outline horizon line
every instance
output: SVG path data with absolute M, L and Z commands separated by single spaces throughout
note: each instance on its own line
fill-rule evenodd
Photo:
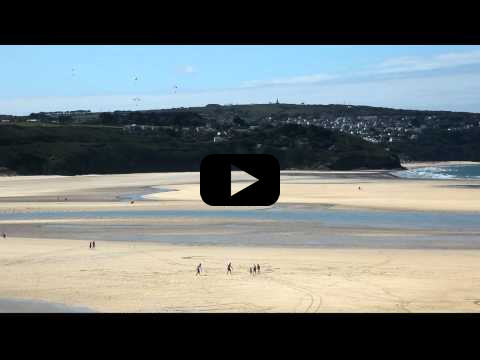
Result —
M 440 110 L 405 108 L 401 108 L 380 106 L 353 104 L 345 104 L 333 103 L 328 104 L 288 103 L 281 103 L 283 102 L 276 103 L 272 102 L 270 103 L 252 103 L 234 104 L 230 103 L 226 104 L 210 103 L 202 106 L 174 107 L 143 109 L 121 109 L 106 111 L 92 111 L 89 109 L 63 110 L 32 112 L 26 115 L 0 114 L 0 116 L 25 117 L 29 117 L 33 114 L 52 113 L 69 113 L 82 111 L 89 112 L 93 114 L 103 113 L 126 112 L 147 112 L 169 110 L 204 108 L 208 106 L 230 107 L 239 106 L 251 106 L 268 105 L 279 106 L 281 105 L 305 107 L 312 106 L 334 106 L 357 107 L 364 107 L 380 109 L 386 109 L 398 111 L 408 111 L 431 112 L 444 112 L 470 114 L 480 114 L 480 112 L 446 110 Z

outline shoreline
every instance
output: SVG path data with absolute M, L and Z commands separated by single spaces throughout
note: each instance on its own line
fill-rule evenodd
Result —
M 466 161 L 414 161 L 412 162 L 407 162 L 400 164 L 404 167 L 408 169 L 413 169 L 425 167 L 430 167 L 434 166 L 443 167 L 447 166 L 464 165 L 480 165 L 480 162 Z
M 114 173 L 63 175 L 56 174 L 38 175 L 0 175 L 0 179 L 11 178 L 34 179 L 56 179 L 80 177 L 91 178 L 108 176 L 109 177 L 119 177 L 132 175 L 143 176 L 169 174 L 176 174 L 183 175 L 198 174 L 198 171 L 178 171 L 172 172 L 167 171 L 163 172 L 141 172 L 119 173 Z M 345 174 L 377 174 L 399 171 L 403 170 L 400 168 L 393 168 L 391 169 L 360 169 L 344 170 L 322 169 L 287 169 L 281 170 L 282 173 L 287 174 L 292 173 L 296 174 L 307 173 L 332 174 L 338 175 Z M 469 165 L 480 165 L 480 161 L 446 160 L 441 161 L 409 161 L 401 162 L 400 167 L 411 168 L 430 166 Z M 235 172 L 241 173 L 241 171 L 236 170 Z

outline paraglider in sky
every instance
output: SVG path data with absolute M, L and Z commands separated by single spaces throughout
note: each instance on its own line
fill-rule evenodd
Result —
M 138 102 L 142 100 L 141 99 L 137 97 L 136 97 L 132 99 L 136 104 L 136 106 L 138 106 Z
M 136 97 L 132 99 L 135 103 L 135 106 L 138 107 L 138 102 L 142 100 L 141 99 L 137 97 Z M 133 79 L 135 82 L 138 81 L 138 77 L 136 76 L 134 76 Z

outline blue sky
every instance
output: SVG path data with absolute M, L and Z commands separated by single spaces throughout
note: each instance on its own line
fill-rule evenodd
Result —
M 341 103 L 414 109 L 448 110 L 480 112 L 480 46 L 227 46 L 200 46 L 0 46 L 0 113 L 21 115 L 39 111 L 87 109 L 94 111 L 106 111 L 128 109 L 154 109 L 185 106 L 198 106 L 211 103 L 228 104 L 265 103 L 277 100 L 288 103 L 324 104 Z

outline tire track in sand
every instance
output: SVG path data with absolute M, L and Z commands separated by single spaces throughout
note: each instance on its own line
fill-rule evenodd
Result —
M 299 312 L 305 313 L 316 313 L 322 305 L 323 301 L 321 296 L 317 296 L 308 289 L 304 287 L 299 286 L 288 280 L 280 278 L 274 278 L 269 275 L 268 279 L 281 285 L 285 286 L 303 294 L 303 296 L 300 300 L 300 304 L 303 303 L 302 299 L 307 297 L 308 304 L 305 309 Z M 295 311 L 293 312 L 297 312 L 299 304 L 295 306 Z

